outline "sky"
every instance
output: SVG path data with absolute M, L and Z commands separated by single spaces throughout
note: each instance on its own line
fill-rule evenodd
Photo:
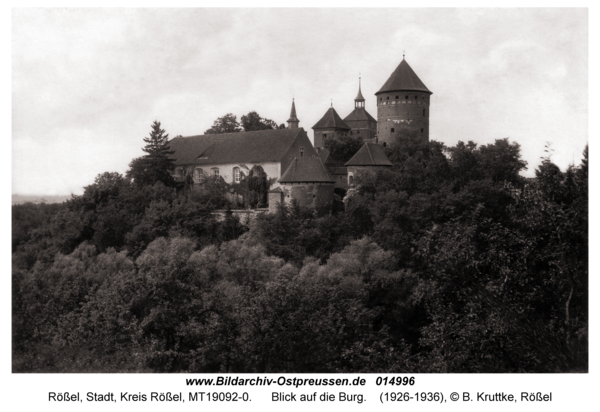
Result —
M 430 109 L 430 138 L 452 146 L 461 141 L 485 145 L 506 137 L 520 145 L 528 167 L 523 176 L 533 176 L 549 142 L 553 161 L 563 170 L 571 163 L 579 164 L 588 137 L 588 9 L 574 9 L 438 9 L 55 9 L 12 9 L 12 194 L 77 195 L 103 171 L 125 173 L 131 160 L 144 154 L 141 150 L 154 120 L 158 120 L 170 137 L 202 134 L 219 117 L 231 112 L 239 117 L 253 111 L 280 124 L 288 119 L 293 97 L 301 125 L 313 139 L 312 127 L 332 105 L 343 119 L 353 110 L 360 72 L 367 111 L 377 118 L 375 94 L 406 55 L 406 60 L 432 93 Z

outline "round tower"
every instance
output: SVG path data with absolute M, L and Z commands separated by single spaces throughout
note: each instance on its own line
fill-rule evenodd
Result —
M 408 64 L 403 55 L 403 60 L 376 94 L 377 102 L 377 123 L 378 143 L 384 146 L 394 143 L 401 139 L 411 139 L 425 142 L 429 140 L 430 95 L 432 94 Z

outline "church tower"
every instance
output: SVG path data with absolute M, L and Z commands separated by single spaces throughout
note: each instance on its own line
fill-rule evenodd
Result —
M 377 131 L 377 121 L 365 110 L 365 100 L 361 92 L 361 87 L 360 76 L 359 79 L 359 89 L 357 97 L 355 99 L 355 108 L 343 121 L 351 128 L 350 135 L 360 137 L 364 140 L 373 139 L 375 138 Z
M 423 141 L 429 141 L 429 135 L 430 95 L 432 94 L 408 64 L 404 58 L 379 91 L 375 94 L 377 98 L 377 117 L 378 143 L 384 146 L 394 143 L 400 139 L 411 139 Z
M 297 129 L 299 126 L 299 119 L 297 118 L 295 104 L 294 99 L 293 99 L 290 117 L 287 121 L 288 125 L 288 129 Z

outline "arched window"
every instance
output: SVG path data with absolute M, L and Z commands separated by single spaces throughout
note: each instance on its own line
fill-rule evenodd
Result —
M 353 185 L 353 180 L 354 182 L 353 175 L 349 175 L 348 180 L 349 185 Z
M 236 183 L 240 183 L 241 179 L 240 167 L 235 167 L 233 170 L 234 182 Z
M 394 132 L 394 128 L 391 128 L 391 132 L 393 133 Z

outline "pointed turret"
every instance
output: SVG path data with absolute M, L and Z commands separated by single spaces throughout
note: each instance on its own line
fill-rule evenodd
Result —
M 314 147 L 319 149 L 324 147 L 325 140 L 338 138 L 347 135 L 351 128 L 343 121 L 333 107 L 330 107 L 323 117 L 311 128 L 314 130 Z
M 403 59 L 388 79 L 377 93 L 375 93 L 376 95 L 387 92 L 402 91 L 414 91 L 425 92 L 432 95 L 432 93 L 419 78 L 403 57 Z
M 361 92 L 361 79 L 359 76 L 359 89 L 357 97 L 355 99 L 355 108 L 362 107 L 364 107 L 365 103 L 365 100 Z
M 287 121 L 289 129 L 293 129 L 298 128 L 299 124 L 299 119 L 297 118 L 295 104 L 294 99 L 293 99 L 290 117 Z
M 355 108 L 348 116 L 343 119 L 351 128 L 350 134 L 360 136 L 363 140 L 374 139 L 377 131 L 377 121 L 365 110 L 365 100 L 362 94 L 361 87 L 361 77 L 359 77 L 359 89 L 357 97 L 354 99 L 355 103 Z

